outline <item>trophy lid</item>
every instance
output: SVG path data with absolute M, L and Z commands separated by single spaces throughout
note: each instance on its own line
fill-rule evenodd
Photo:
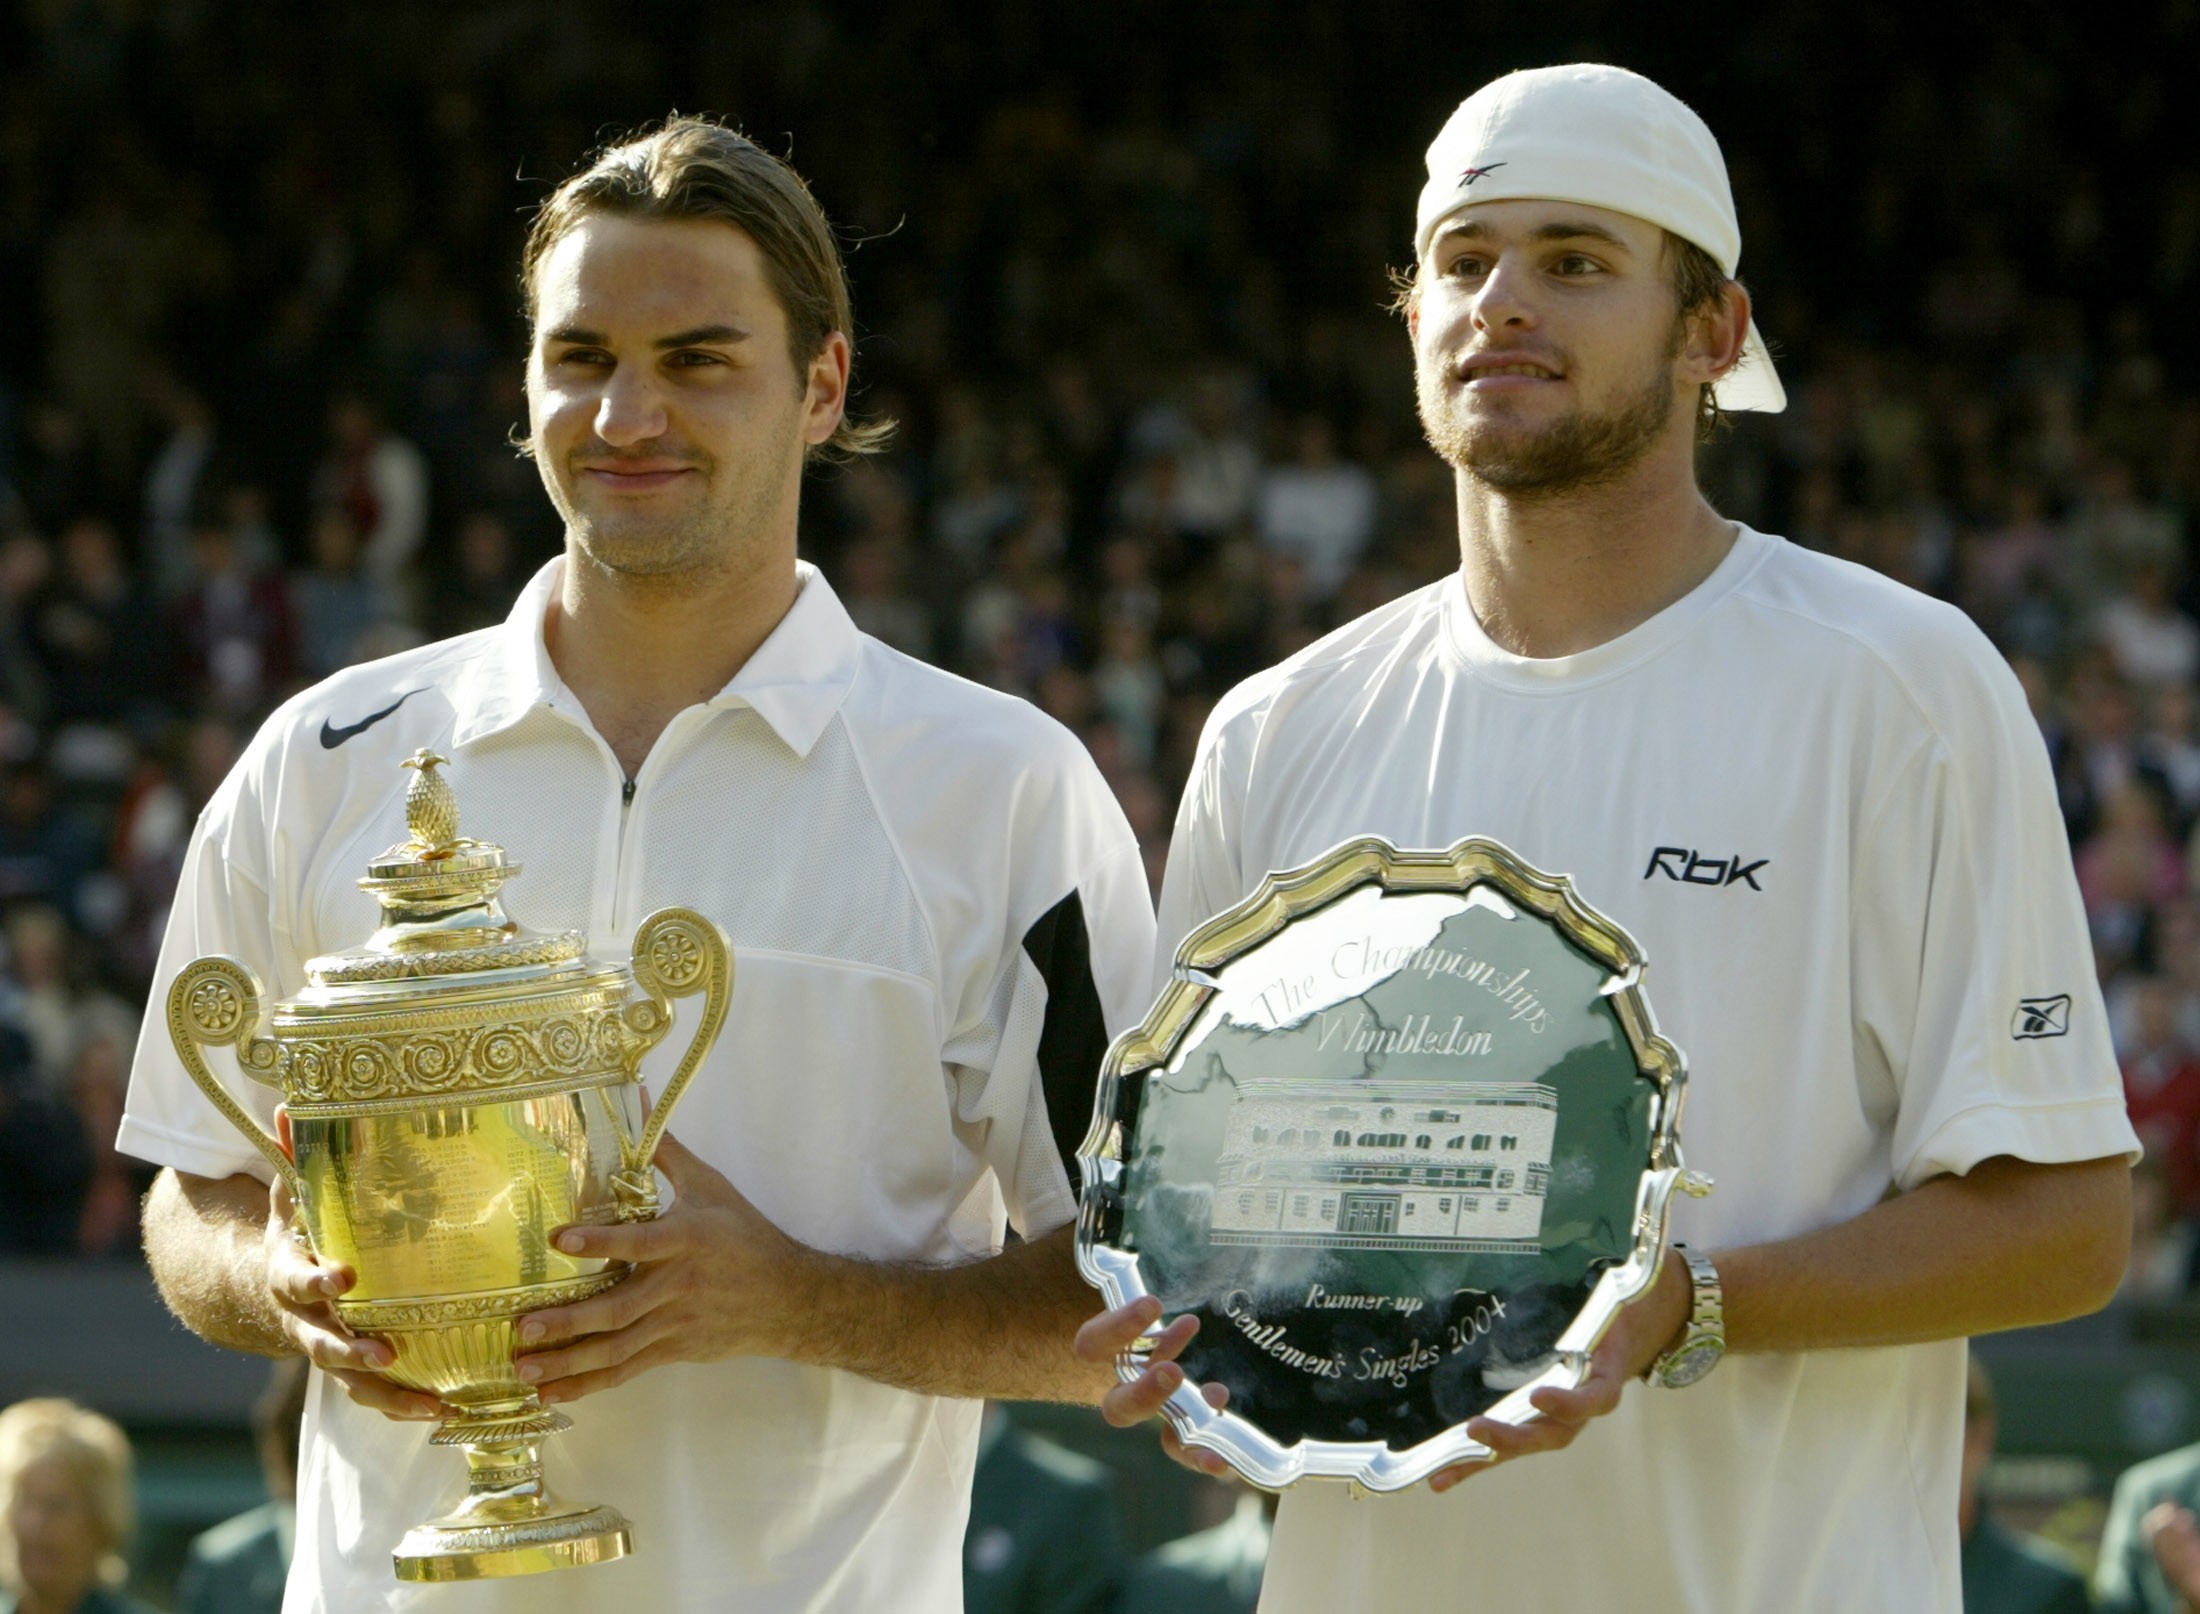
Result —
M 382 907 L 383 924 L 361 948 L 311 959 L 305 968 L 310 984 L 319 987 L 476 975 L 483 972 L 573 964 L 581 960 L 586 940 L 580 932 L 545 934 L 527 930 L 505 914 L 498 896 L 503 886 L 522 872 L 500 846 L 460 836 L 456 793 L 437 769 L 450 760 L 423 748 L 401 764 L 415 773 L 404 798 L 409 838 L 379 854 L 359 883 Z

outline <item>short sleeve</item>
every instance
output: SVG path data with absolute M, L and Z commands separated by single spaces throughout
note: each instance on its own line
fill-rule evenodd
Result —
M 1076 1213 L 1074 1158 L 1090 1124 L 1099 1074 L 1112 1037 L 1143 1019 L 1145 963 L 1152 951 L 1153 914 L 1139 851 L 1125 824 L 1114 851 L 1023 924 L 995 980 L 990 1008 L 979 1024 L 952 1040 L 943 1053 L 954 1083 L 957 1126 L 978 1141 L 985 1160 L 1001 1184 L 1012 1224 L 1028 1239 L 1073 1221 Z
M 1888 770 L 1879 800 L 1868 807 L 1852 855 L 1852 968 L 1859 1046 L 1896 1095 L 1891 1164 L 1896 1183 L 1906 1190 L 1939 1173 L 1961 1174 L 1996 1154 L 2051 1164 L 2136 1153 L 2068 846 L 2042 742 L 2014 679 L 1990 652 L 1960 660 L 1934 704 L 1932 730 Z
M 276 925 L 265 858 L 266 835 L 245 762 L 226 781 L 198 820 L 180 878 L 154 975 L 149 1011 L 143 1019 L 116 1147 L 130 1155 L 210 1179 L 245 1173 L 266 1180 L 272 1176 L 265 1158 L 212 1105 L 187 1073 L 169 1032 L 166 999 L 174 980 L 197 958 L 220 954 L 243 962 L 288 959 L 292 950 Z M 229 1048 L 207 1049 L 206 1065 L 248 1114 L 272 1129 L 277 1094 L 242 1074 Z M 290 984 L 262 980 L 271 995 Z
M 1246 893 L 1239 853 L 1245 796 L 1244 737 L 1239 731 L 1244 719 L 1217 708 L 1203 733 L 1173 827 L 1158 909 L 1156 942 L 1150 987 L 1156 994 L 1168 982 L 1177 950 L 1192 930 L 1241 899 Z

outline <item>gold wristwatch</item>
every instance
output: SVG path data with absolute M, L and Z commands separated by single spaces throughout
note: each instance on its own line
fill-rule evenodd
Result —
M 1655 1360 L 1646 1375 L 1650 1385 L 1676 1390 L 1697 1383 L 1719 1363 L 1726 1351 L 1723 1309 L 1723 1292 L 1716 1269 L 1709 1257 L 1677 1241 L 1670 1248 L 1689 1268 L 1693 1297 L 1693 1309 L 1679 1341 Z

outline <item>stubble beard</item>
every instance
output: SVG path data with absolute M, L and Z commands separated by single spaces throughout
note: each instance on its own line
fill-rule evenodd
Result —
M 1462 389 L 1446 393 L 1449 362 L 1419 365 L 1416 377 L 1417 404 L 1426 439 L 1442 459 L 1494 491 L 1509 495 L 1554 495 L 1616 481 L 1638 464 L 1667 431 L 1676 404 L 1670 366 L 1677 344 L 1654 362 L 1642 383 L 1614 406 L 1594 415 L 1575 408 L 1538 431 L 1525 431 L 1495 420 L 1471 418 Z
M 741 455 L 742 463 L 730 468 L 707 456 L 695 467 L 703 482 L 703 497 L 683 509 L 656 514 L 641 510 L 618 511 L 606 520 L 553 487 L 551 491 L 571 541 L 589 564 L 641 588 L 684 586 L 700 578 L 745 569 L 766 543 L 776 515 L 779 475 L 799 423 L 794 421 L 758 452 Z

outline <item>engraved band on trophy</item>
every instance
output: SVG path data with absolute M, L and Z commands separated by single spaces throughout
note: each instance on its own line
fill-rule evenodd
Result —
M 1081 1272 L 1117 1307 L 1151 1293 L 1165 1308 L 1147 1339 L 1188 1311 L 1202 1320 L 1164 1413 L 1186 1443 L 1219 1452 L 1246 1480 L 1271 1489 L 1319 1476 L 1395 1491 L 1448 1466 L 1495 1455 L 1464 1428 L 1477 1415 L 1524 1422 L 1539 1386 L 1577 1387 L 1612 1317 L 1656 1277 L 1672 1193 L 1708 1194 L 1709 1180 L 1684 1169 L 1678 1140 L 1685 1060 L 1658 1031 L 1642 989 L 1643 953 L 1620 927 L 1579 900 L 1568 877 L 1541 873 L 1496 841 L 1471 837 L 1444 851 L 1405 851 L 1369 836 L 1265 881 L 1249 898 L 1192 932 L 1146 1021 L 1110 1049 L 1080 1160 L 1086 1186 L 1076 1241 Z M 1117 1363 L 1125 1381 L 1141 1371 L 1140 1345 Z M 1204 1382 L 1229 1388 L 1222 1411 L 1199 1394 Z
M 349 1329 L 387 1341 L 397 1354 L 387 1376 L 459 1408 L 430 1438 L 463 1449 L 470 1488 L 453 1511 L 410 1529 L 393 1553 L 399 1579 L 447 1582 L 604 1562 L 632 1551 L 630 1523 L 613 1508 L 558 1500 L 544 1487 L 540 1442 L 571 1423 L 516 1375 L 518 1318 L 606 1291 L 628 1273 L 624 1263 L 567 1256 L 549 1241 L 563 1225 L 650 1219 L 658 1210 L 651 1159 L 666 1122 L 725 1019 L 734 975 L 730 947 L 718 926 L 689 908 L 664 908 L 641 923 L 628 969 L 588 958 L 581 933 L 530 933 L 504 914 L 498 891 L 521 871 L 497 846 L 460 837 L 452 787 L 436 770 L 448 759 L 418 751 L 405 802 L 409 839 L 378 857 L 359 884 L 382 905 L 383 925 L 360 949 L 311 959 L 298 995 L 263 1007 L 260 980 L 243 962 L 202 957 L 180 973 L 167 999 L 170 1034 L 191 1077 L 291 1187 L 304 1235 L 319 1259 L 350 1265 L 358 1281 L 334 1308 Z M 684 1056 L 645 1120 L 638 1065 L 672 1028 L 675 999 L 701 994 L 702 1016 Z M 263 1130 L 208 1071 L 201 1049 L 228 1045 L 247 1076 L 281 1092 L 280 1141 Z

